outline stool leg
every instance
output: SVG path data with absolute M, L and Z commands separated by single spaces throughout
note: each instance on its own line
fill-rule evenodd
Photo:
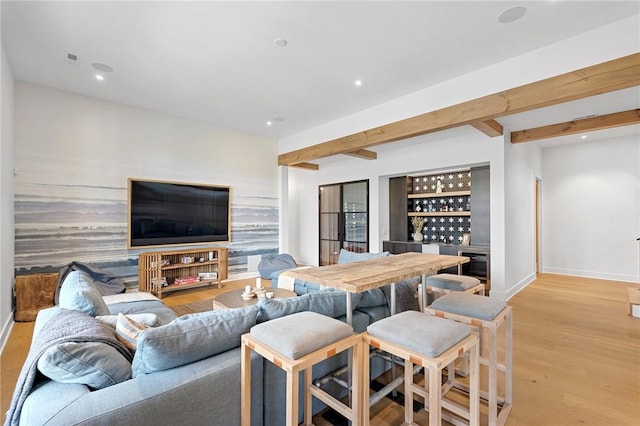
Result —
M 441 425 L 441 397 L 440 370 L 434 366 L 424 367 L 428 369 L 429 381 L 429 425 Z M 405 396 L 405 406 L 407 402 Z
M 355 347 L 351 348 L 352 364 L 351 376 L 352 380 L 351 403 L 351 415 L 352 424 L 355 425 L 362 424 L 362 406 L 364 389 L 367 387 L 364 386 L 362 368 L 364 351 L 362 341 L 360 341 Z
M 404 365 L 404 402 L 405 420 L 405 424 L 409 425 L 413 425 L 413 393 L 412 389 L 413 379 L 413 363 L 409 360 L 405 360 Z
M 312 395 L 310 389 L 312 385 L 312 366 L 304 370 L 304 425 L 312 425 Z
M 286 426 L 298 426 L 298 407 L 299 385 L 299 378 L 296 371 L 287 371 L 286 384 Z
M 489 335 L 489 356 L 488 377 L 489 381 L 488 385 L 489 397 L 488 401 L 489 421 L 489 426 L 495 426 L 497 421 L 497 349 L 496 328 L 491 328 L 488 333 Z
M 362 350 L 363 356 L 361 362 L 362 368 L 361 373 L 363 380 L 363 384 L 361 394 L 361 399 L 362 415 L 361 424 L 364 426 L 369 426 L 370 418 L 370 399 L 369 390 L 370 372 L 370 368 L 369 343 L 364 343 Z
M 251 350 L 243 343 L 241 346 L 241 426 L 249 426 L 251 422 L 250 418 L 251 410 Z
M 469 409 L 470 411 L 469 426 L 478 426 L 480 417 L 479 402 L 479 351 L 478 344 L 474 344 L 469 351 L 470 356 L 469 363 L 469 384 L 470 388 L 469 397 Z

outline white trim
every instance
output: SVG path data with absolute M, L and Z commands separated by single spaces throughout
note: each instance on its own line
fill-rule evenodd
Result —
M 577 270 L 561 268 L 551 267 L 544 267 L 544 273 L 550 273 L 554 274 L 576 276 L 581 277 L 607 280 L 625 282 L 637 283 L 639 280 L 638 276 L 622 274 L 607 273 L 591 271 Z
M 522 280 L 517 284 L 513 286 L 505 292 L 492 290 L 491 289 L 489 293 L 490 297 L 501 300 L 506 301 L 510 299 L 530 284 L 536 279 L 536 273 L 532 273 L 532 274 Z
M 247 272 L 232 274 L 225 280 L 222 282 L 226 283 L 232 281 L 245 279 L 258 277 L 260 276 L 258 272 L 256 271 L 249 271 L 251 272 Z
M 14 317 L 14 311 L 12 310 L 10 315 L 7 321 L 4 325 L 2 329 L 2 333 L 0 339 L 0 354 L 2 353 L 4 349 L 12 330 L 14 323 L 13 319 Z

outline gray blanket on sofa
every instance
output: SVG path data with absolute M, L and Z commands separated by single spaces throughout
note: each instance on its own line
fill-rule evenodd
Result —
M 25 400 L 32 390 L 37 374 L 37 364 L 39 359 L 48 348 L 61 343 L 72 342 L 102 342 L 114 347 L 131 362 L 132 356 L 128 349 L 115 338 L 114 331 L 112 327 L 81 312 L 72 310 L 60 309 L 46 324 L 46 331 L 42 331 L 35 336 L 28 355 L 19 376 L 5 422 L 5 426 L 11 426 L 18 425 L 22 408 Z

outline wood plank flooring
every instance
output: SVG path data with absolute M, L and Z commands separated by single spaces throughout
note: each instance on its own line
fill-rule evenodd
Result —
M 514 370 L 514 404 L 506 425 L 513 426 L 565 425 L 623 425 L 637 426 L 640 422 L 640 319 L 627 316 L 627 288 L 638 284 L 546 274 L 540 274 L 537 280 L 508 301 L 513 308 Z M 27 353 L 34 323 L 16 323 L 0 359 L 1 413 L 7 411 L 15 382 Z M 224 289 L 197 289 L 169 294 L 163 299 L 168 306 L 172 306 L 210 298 L 219 292 L 242 287 L 253 280 L 228 283 Z M 389 426 L 402 424 L 403 412 L 401 407 L 386 400 L 372 409 L 372 425 Z M 427 417 L 417 412 L 416 421 L 427 425 Z M 325 426 L 329 424 L 316 416 L 318 425 Z M 482 419 L 482 425 L 486 424 L 486 414 Z

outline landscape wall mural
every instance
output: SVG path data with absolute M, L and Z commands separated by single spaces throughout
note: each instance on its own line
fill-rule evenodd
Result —
M 56 272 L 63 266 L 73 261 L 85 262 L 98 266 L 123 278 L 129 287 L 137 284 L 137 253 L 155 249 L 127 249 L 127 187 L 94 187 L 69 185 L 65 186 L 42 184 L 17 184 L 15 199 L 15 266 L 17 275 L 44 272 Z M 247 256 L 278 252 L 278 216 L 277 199 L 264 197 L 239 197 L 232 197 L 231 213 L 232 221 L 232 243 L 219 244 L 229 248 L 229 275 L 247 271 Z
M 94 264 L 124 279 L 128 286 L 137 286 L 137 254 L 154 248 L 127 249 L 127 178 L 227 186 L 231 188 L 231 243 L 217 244 L 229 248 L 229 276 L 247 271 L 247 256 L 278 252 L 278 186 L 277 141 L 260 135 L 254 135 L 127 105 L 97 99 L 17 81 L 15 93 L 15 271 L 18 275 L 42 272 L 54 272 L 74 261 Z M 204 245 L 174 246 L 168 249 L 198 248 Z

